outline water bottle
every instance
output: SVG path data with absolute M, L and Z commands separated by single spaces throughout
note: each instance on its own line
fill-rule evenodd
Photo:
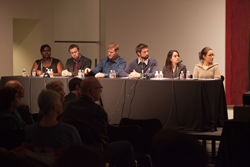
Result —
M 155 74 L 155 79 L 158 79 L 159 77 L 158 71 L 156 71 Z
M 109 77 L 110 78 L 116 78 L 116 75 L 115 70 L 110 70 Z
M 32 71 L 32 75 L 33 77 L 36 76 L 36 69 L 33 69 Z
M 159 79 L 163 79 L 163 75 L 162 71 L 160 71 L 159 78 Z
M 22 74 L 23 77 L 26 77 L 27 75 L 26 71 L 27 70 L 23 69 Z
M 84 70 L 81 70 L 81 77 L 85 77 Z
M 189 70 L 188 72 L 187 70 L 186 79 L 191 79 L 190 74 Z
M 78 70 L 78 77 L 82 77 L 82 71 L 80 70 Z
M 50 77 L 53 77 L 53 69 L 49 69 L 51 70 L 49 71 Z
M 180 79 L 184 79 L 184 74 L 182 70 L 180 74 Z

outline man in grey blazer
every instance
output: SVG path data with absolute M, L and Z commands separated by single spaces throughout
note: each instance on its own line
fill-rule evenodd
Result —
M 77 76 L 78 74 L 78 70 L 85 70 L 85 68 L 91 68 L 91 63 L 92 63 L 91 59 L 88 58 L 80 54 L 80 50 L 78 45 L 74 44 L 73 44 L 71 45 L 70 45 L 68 50 L 72 57 L 68 59 L 65 66 L 65 70 L 62 71 L 62 76 Z

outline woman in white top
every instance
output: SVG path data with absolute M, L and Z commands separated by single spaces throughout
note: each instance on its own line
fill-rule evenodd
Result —
M 214 54 L 212 49 L 208 47 L 206 47 L 202 49 L 200 53 L 199 51 L 199 58 L 201 62 L 198 64 L 196 64 L 193 73 L 193 78 L 196 79 L 198 78 L 203 79 L 221 79 L 221 75 L 218 63 L 214 63 L 213 61 L 214 57 Z

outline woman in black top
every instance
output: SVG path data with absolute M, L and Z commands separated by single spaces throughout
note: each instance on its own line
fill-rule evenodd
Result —
M 177 50 L 170 50 L 168 53 L 165 65 L 163 68 L 163 77 L 166 78 L 175 78 L 180 77 L 181 70 L 182 72 L 183 70 L 184 76 L 185 78 L 186 76 L 186 66 L 180 63 L 178 63 L 179 61 L 179 54 Z
M 59 59 L 53 58 L 51 56 L 51 47 L 48 45 L 46 44 L 41 46 L 40 51 L 43 58 L 35 61 L 31 70 L 31 74 L 34 68 L 36 71 L 36 75 L 39 76 L 42 74 L 42 75 L 46 72 L 46 68 L 51 69 L 53 70 L 54 76 L 61 76 L 61 72 L 63 71 L 63 65 Z M 43 66 L 42 71 L 41 73 L 41 65 Z

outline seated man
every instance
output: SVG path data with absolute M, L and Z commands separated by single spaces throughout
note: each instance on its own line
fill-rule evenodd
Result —
M 17 109 L 17 110 L 22 118 L 23 121 L 28 125 L 33 124 L 34 122 L 32 115 L 30 112 L 29 107 L 26 103 L 22 102 L 20 102 L 20 104 L 18 108 Z M 11 87 L 17 90 L 19 97 L 22 98 L 24 97 L 24 93 L 25 89 L 24 89 L 19 81 L 15 80 L 8 80 L 10 81 L 6 82 L 5 87 Z
M 80 54 L 80 50 L 78 45 L 74 44 L 73 44 L 71 45 L 70 45 L 68 50 L 72 57 L 68 59 L 65 66 L 65 70 L 62 71 L 62 76 L 77 76 L 78 74 L 78 70 L 85 70 L 87 68 L 91 68 L 91 63 L 92 63 L 91 59 L 87 58 Z
M 138 78 L 144 77 L 154 78 L 155 74 L 155 72 L 159 70 L 158 64 L 156 60 L 152 58 L 149 58 L 148 49 L 148 45 L 140 43 L 136 48 L 136 53 L 138 56 L 138 58 L 137 58 L 130 63 L 120 74 L 121 77 Z M 141 75 L 143 74 L 144 76 Z
M 68 93 L 65 97 L 65 99 L 63 105 L 63 111 L 64 111 L 67 105 L 70 101 L 75 99 L 80 96 L 80 86 L 82 79 L 78 78 L 74 78 L 70 80 L 68 85 L 70 93 Z
M 83 143 L 94 146 L 94 147 L 102 152 L 105 156 L 106 162 L 110 163 L 110 167 L 118 163 L 121 167 L 131 167 L 135 166 L 135 162 L 133 152 L 133 148 L 130 142 L 126 141 L 121 141 L 109 143 L 108 140 L 107 131 L 108 121 L 107 114 L 103 108 L 99 105 L 94 103 L 100 99 L 100 95 L 102 91 L 102 87 L 98 79 L 94 77 L 86 77 L 81 83 L 80 87 L 81 93 L 81 97 L 71 101 L 67 106 L 64 114 L 61 119 L 62 122 L 68 123 L 76 127 L 78 131 Z
M 115 43 L 111 43 L 108 47 L 108 56 L 102 59 L 100 63 L 98 64 L 96 68 L 91 71 L 90 67 L 85 69 L 85 74 L 87 74 L 90 76 L 94 76 L 98 78 L 109 77 L 110 70 L 115 70 L 116 74 L 117 78 L 118 77 L 120 73 L 126 66 L 126 62 L 123 58 L 118 55 L 119 51 L 119 45 Z

